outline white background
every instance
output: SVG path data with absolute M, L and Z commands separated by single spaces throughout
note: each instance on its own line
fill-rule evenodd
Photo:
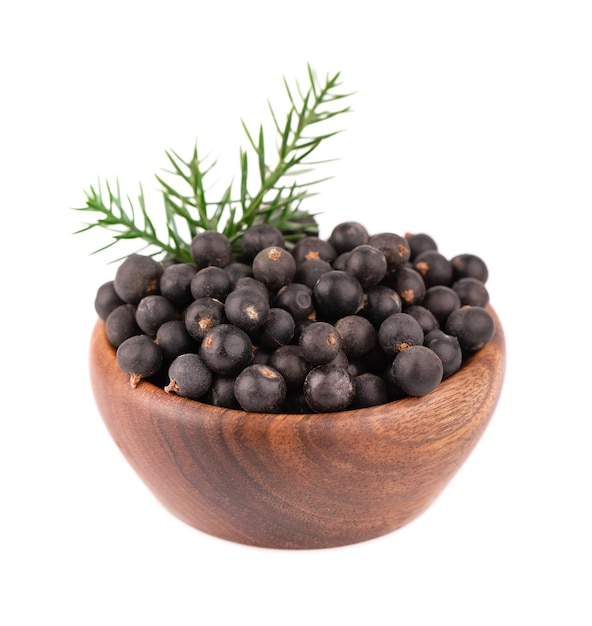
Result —
M 590 245 L 587 225 L 592 199 L 592 12 L 585 1 L 409 2 L 152 2 L 56 2 L 3 2 L 0 13 L 0 222 L 3 256 L 1 323 L 2 399 L 0 449 L 0 623 L 8 625 L 307 624 L 382 625 L 592 624 L 590 481 Z M 304 79 L 307 61 L 322 74 L 341 71 L 344 91 L 356 91 L 343 133 L 326 148 L 339 159 L 324 172 L 334 177 L 308 207 L 321 210 L 322 235 L 344 218 L 362 220 L 371 231 L 429 231 L 447 256 L 469 251 L 484 257 L 490 269 L 489 292 L 507 333 L 508 365 L 503 394 L 492 422 L 475 451 L 434 505 L 417 520 L 386 537 L 346 548 L 296 552 L 255 549 L 212 538 L 184 525 L 162 509 L 127 465 L 106 432 L 92 398 L 87 372 L 88 344 L 95 317 L 93 305 L 96 288 L 114 275 L 113 254 L 89 256 L 91 250 L 108 242 L 104 233 L 72 236 L 83 217 L 69 208 L 83 205 L 88 185 L 118 176 L 125 192 L 135 196 L 140 181 L 150 197 L 167 148 L 188 156 L 197 137 L 201 150 L 218 158 L 219 177 L 225 182 L 238 172 L 238 148 L 247 144 L 239 120 L 269 125 L 268 97 L 279 112 L 287 109 L 281 77 Z

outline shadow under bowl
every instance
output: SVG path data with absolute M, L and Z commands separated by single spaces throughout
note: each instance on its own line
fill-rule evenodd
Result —
M 505 337 L 495 310 L 488 306 L 496 324 L 493 339 L 431 393 L 419 398 L 407 398 L 374 407 L 326 414 L 262 414 L 221 408 L 175 396 L 144 380 L 133 390 L 126 375 L 118 369 L 114 349 L 106 338 L 103 321 L 98 320 L 92 335 L 90 349 L 90 376 L 97 407 L 112 438 L 139 477 L 168 511 L 192 527 L 219 538 L 252 546 L 287 549 L 315 549 L 349 545 L 385 535 L 412 521 L 430 506 L 465 461 L 485 431 L 500 396 L 505 370 Z

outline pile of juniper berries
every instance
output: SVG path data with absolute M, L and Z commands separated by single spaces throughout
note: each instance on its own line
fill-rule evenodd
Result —
M 119 266 L 114 279 L 102 285 L 97 292 L 94 309 L 105 324 L 106 338 L 115 349 L 118 367 L 129 376 L 133 388 L 143 380 L 162 387 L 166 392 L 218 406 L 254 412 L 332 412 L 381 404 L 409 396 L 424 396 L 461 368 L 466 359 L 484 346 L 494 335 L 494 320 L 488 311 L 487 266 L 480 257 L 465 252 L 450 259 L 439 252 L 435 240 L 425 233 L 398 235 L 390 232 L 370 234 L 361 223 L 349 221 L 338 224 L 327 239 L 306 235 L 290 248 L 280 230 L 264 223 L 250 227 L 243 235 L 240 254 L 233 254 L 228 238 L 215 231 L 201 232 L 191 241 L 193 263 L 161 262 L 140 254 L 129 255 Z

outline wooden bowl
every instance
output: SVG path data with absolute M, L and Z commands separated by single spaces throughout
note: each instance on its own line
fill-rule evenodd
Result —
M 175 396 L 145 381 L 131 389 L 128 377 L 117 368 L 114 349 L 106 339 L 103 322 L 99 320 L 93 332 L 90 349 L 90 376 L 97 405 L 109 432 L 131 466 L 166 509 L 186 523 L 205 533 L 238 543 L 269 548 L 307 549 L 343 546 L 382 536 L 412 521 L 434 501 L 477 444 L 489 422 L 501 392 L 505 368 L 505 339 L 498 317 L 490 306 L 496 328 L 494 338 L 453 376 L 442 382 L 434 392 L 420 398 L 409 398 L 370 408 L 325 414 L 259 414 L 221 408 Z

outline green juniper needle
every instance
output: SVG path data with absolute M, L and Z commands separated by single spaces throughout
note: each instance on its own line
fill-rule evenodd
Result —
M 241 148 L 239 190 L 236 196 L 233 181 L 226 187 L 218 201 L 207 200 L 204 181 L 217 162 L 201 158 L 196 145 L 190 158 L 184 161 L 174 150 L 165 152 L 171 167 L 166 173 L 172 178 L 168 181 L 162 176 L 156 175 L 162 195 L 165 223 L 164 232 L 159 232 L 147 209 L 141 186 L 136 207 L 130 197 L 122 198 L 118 180 L 115 186 L 106 183 L 90 187 L 85 206 L 75 209 L 97 215 L 96 220 L 85 224 L 78 234 L 99 226 L 111 232 L 112 241 L 94 252 L 100 252 L 123 240 L 140 240 L 149 254 L 185 262 L 191 262 L 190 243 L 198 232 L 213 230 L 223 233 L 236 249 L 245 230 L 256 223 L 268 223 L 279 229 L 290 243 L 306 234 L 316 234 L 314 215 L 301 208 L 302 200 L 316 194 L 311 189 L 328 178 L 308 178 L 299 181 L 295 177 L 308 175 L 316 165 L 327 161 L 310 161 L 310 156 L 324 141 L 340 132 L 309 133 L 318 125 L 350 111 L 350 107 L 339 104 L 352 94 L 338 93 L 340 73 L 325 78 L 324 82 L 320 82 L 310 65 L 307 70 L 308 87 L 303 92 L 297 83 L 295 91 L 284 81 L 290 107 L 283 126 L 269 103 L 276 140 L 276 160 L 272 164 L 268 160 L 267 139 L 262 124 L 256 133 L 252 133 L 243 120 L 242 125 L 248 140 L 248 146 L 255 154 L 258 189 L 250 191 L 251 164 L 248 151 Z

